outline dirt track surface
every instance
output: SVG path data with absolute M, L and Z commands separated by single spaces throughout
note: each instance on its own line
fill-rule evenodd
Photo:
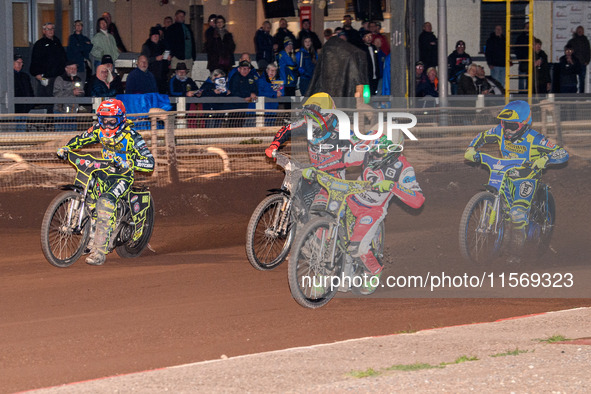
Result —
M 140 259 L 124 260 L 110 254 L 104 267 L 90 267 L 81 260 L 68 269 L 56 269 L 45 261 L 39 246 L 39 230 L 43 212 L 57 190 L 30 191 L 0 195 L 0 268 L 0 392 L 10 392 L 218 358 L 348 339 L 459 324 L 496 320 L 513 316 L 591 305 L 589 293 L 580 299 L 437 299 L 381 298 L 379 290 L 372 298 L 339 297 L 320 310 L 312 311 L 301 308 L 292 300 L 287 283 L 286 264 L 271 272 L 258 272 L 247 263 L 243 248 L 245 231 L 249 216 L 268 188 L 277 187 L 282 177 L 274 177 L 203 183 L 154 190 L 157 212 L 156 225 L 151 244 L 156 253 L 147 252 Z M 485 170 L 459 165 L 454 167 L 429 169 L 416 175 L 427 197 L 427 203 L 420 212 L 411 212 L 392 202 L 386 224 L 387 274 L 425 270 L 462 270 L 457 244 L 457 227 L 463 207 L 486 179 Z M 588 196 L 591 188 L 582 180 L 591 178 L 589 163 L 574 159 L 564 169 L 548 171 L 544 178 L 553 188 L 558 208 L 558 217 L 551 255 L 538 263 L 545 270 L 582 271 L 586 269 L 591 248 L 588 229 L 589 211 L 580 209 L 581 196 Z M 527 267 L 518 267 L 511 270 L 522 271 Z

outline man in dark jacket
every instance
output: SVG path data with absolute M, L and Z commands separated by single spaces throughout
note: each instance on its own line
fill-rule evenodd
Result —
M 312 45 L 317 52 L 322 46 L 321 42 L 318 37 L 317 34 L 310 30 L 311 23 L 309 19 L 302 20 L 301 29 L 298 35 L 297 39 L 295 43 L 295 48 L 298 49 L 302 46 L 305 38 L 310 38 L 312 41 Z
M 31 82 L 30 76 L 26 73 L 22 71 L 24 63 L 22 56 L 17 54 L 18 55 L 14 55 L 14 61 L 13 65 L 14 71 L 14 97 L 33 97 L 34 95 L 32 87 Z M 30 104 L 15 104 L 15 113 L 28 113 L 33 106 Z
M 491 77 L 500 83 L 504 88 L 506 68 L 505 65 L 506 55 L 506 42 L 505 37 L 502 32 L 504 28 L 500 25 L 496 25 L 494 31 L 490 35 L 486 42 L 485 54 L 487 63 L 491 71 Z
M 425 22 L 423 26 L 423 32 L 419 36 L 419 59 L 423 62 L 426 69 L 433 67 L 437 67 L 438 63 L 437 54 L 438 50 L 437 39 L 432 30 L 432 26 L 430 22 Z
M 273 38 L 270 34 L 271 29 L 271 25 L 269 21 L 264 21 L 261 27 L 257 31 L 254 38 L 257 64 L 259 70 L 265 70 L 268 64 L 273 63 Z
M 43 37 L 36 42 L 33 46 L 31 64 L 29 69 L 30 73 L 36 80 L 36 84 L 35 88 L 37 97 L 53 97 L 53 86 L 56 78 L 63 73 L 66 65 L 66 53 L 59 39 L 55 35 L 55 25 L 50 22 L 43 25 Z M 48 108 L 48 112 L 51 112 L 51 104 Z
M 372 33 L 368 30 L 366 30 L 363 37 L 363 41 L 365 45 L 365 50 L 367 58 L 367 70 L 369 83 L 370 87 L 371 95 L 377 94 L 377 90 L 378 82 L 381 77 L 380 69 L 379 65 L 378 54 L 377 48 L 371 43 L 373 39 Z
M 345 33 L 348 42 L 364 50 L 365 46 L 360 35 L 358 30 L 354 29 L 352 26 L 352 19 L 351 15 L 345 15 L 343 19 L 343 30 Z
M 566 43 L 572 47 L 574 55 L 580 63 L 580 67 L 578 77 L 578 93 L 584 93 L 585 87 L 585 79 L 587 67 L 590 61 L 591 57 L 591 50 L 589 41 L 585 35 L 583 26 L 578 26 L 573 34 L 573 38 Z
M 147 57 L 149 65 L 148 69 L 154 76 L 156 80 L 158 88 L 158 92 L 162 94 L 167 94 L 168 92 L 167 80 L 169 68 L 168 65 L 168 59 L 164 59 L 165 45 L 160 39 L 160 30 L 156 27 L 150 27 L 149 37 L 142 46 L 141 54 Z
M 541 49 L 542 45 L 542 41 L 536 37 L 534 40 L 534 78 L 535 82 L 534 89 L 535 87 L 534 93 L 539 94 L 545 94 L 550 92 L 551 88 L 551 84 L 550 69 L 548 61 L 548 57 L 546 53 Z
M 240 61 L 238 68 L 238 72 L 235 73 L 229 81 L 229 85 L 228 89 L 231 97 L 239 97 L 243 99 L 245 103 L 231 103 L 232 108 L 248 108 L 250 103 L 256 103 L 258 92 L 258 87 L 257 80 L 250 75 L 251 65 L 248 61 Z M 253 116 L 253 113 L 238 113 L 231 115 L 239 118 L 232 124 L 236 127 L 250 126 L 252 122 L 247 122 L 247 118 Z
M 458 94 L 458 89 L 459 79 L 466 71 L 467 66 L 472 63 L 472 59 L 470 55 L 465 52 L 466 43 L 462 40 L 456 41 L 456 48 L 448 57 L 448 76 L 451 83 L 451 88 L 452 94 Z
M 194 60 L 196 53 L 194 36 L 189 25 L 185 24 L 185 11 L 181 10 L 177 10 L 175 14 L 175 23 L 167 28 L 165 34 L 165 38 L 166 48 L 170 50 L 170 54 L 172 57 L 170 67 L 172 69 L 176 69 L 177 62 L 184 62 L 188 70 L 192 70 Z
M 281 52 L 284 48 L 284 44 L 286 36 L 291 42 L 295 43 L 296 38 L 292 32 L 287 28 L 288 24 L 286 19 L 281 18 L 279 22 L 279 27 L 275 35 L 273 36 L 274 40 L 274 51 L 277 53 Z
M 69 36 L 68 41 L 67 54 L 67 58 L 76 62 L 77 65 L 78 75 L 84 83 L 90 75 L 87 76 L 85 59 L 90 62 L 90 52 L 93 46 L 90 39 L 82 34 L 83 24 L 81 20 L 76 20 L 74 23 L 74 28 L 75 30 L 73 34 Z

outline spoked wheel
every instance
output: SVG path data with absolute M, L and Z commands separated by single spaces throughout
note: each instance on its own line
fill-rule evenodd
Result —
M 123 258 L 134 258 L 140 256 L 150 241 L 154 225 L 154 201 L 150 195 L 150 205 L 146 211 L 146 218 L 142 234 L 139 239 L 135 241 L 132 239 L 123 244 L 116 247 L 117 254 Z
M 334 219 L 319 217 L 311 220 L 302 228 L 295 242 L 293 251 L 288 263 L 288 280 L 292 296 L 300 305 L 309 308 L 318 308 L 327 304 L 335 295 L 339 288 L 331 286 L 333 277 L 339 277 L 342 269 L 342 255 L 338 248 L 335 248 L 336 236 L 333 232 Z M 332 254 L 335 249 L 335 255 Z
M 527 237 L 537 256 L 543 255 L 549 248 L 556 216 L 555 200 L 548 187 L 544 185 L 543 187 L 540 187 L 533 198 L 529 216 L 529 224 Z
M 288 254 L 295 235 L 295 225 L 289 221 L 291 220 L 289 210 L 281 211 L 285 201 L 290 198 L 283 194 L 274 194 L 267 197 L 261 201 L 251 216 L 247 229 L 246 242 L 246 254 L 251 265 L 258 270 L 271 270 L 277 267 L 284 261 Z
M 361 276 L 366 275 L 362 282 L 362 286 L 352 286 L 351 289 L 352 293 L 358 295 L 368 295 L 372 294 L 377 290 L 379 281 L 376 281 L 377 277 L 372 279 L 372 275 L 368 274 L 362 263 L 360 261 L 360 265 L 355 273 Z M 379 261 L 383 264 L 384 243 L 385 237 L 385 227 L 383 219 L 379 224 L 376 233 L 373 238 L 371 244 L 371 250 Z
M 90 221 L 85 212 L 81 212 L 80 208 L 82 196 L 74 191 L 67 191 L 56 196 L 47 208 L 43 219 L 41 231 L 41 242 L 42 250 L 49 263 L 57 267 L 63 268 L 72 265 L 82 254 L 89 240 Z M 82 228 L 77 231 L 77 226 L 81 215 L 83 215 L 82 220 Z
M 459 235 L 460 250 L 463 257 L 469 261 L 480 264 L 491 261 L 501 253 L 506 225 L 502 217 L 498 218 L 498 222 L 496 232 L 494 223 L 490 225 L 491 214 L 493 209 L 494 197 L 490 192 L 481 192 L 472 197 L 465 208 L 460 222 Z M 495 214 L 500 215 L 501 211 Z

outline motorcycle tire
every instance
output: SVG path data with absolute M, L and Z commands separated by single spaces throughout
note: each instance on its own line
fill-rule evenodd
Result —
M 139 257 L 150 241 L 152 235 L 154 224 L 154 201 L 150 195 L 150 205 L 146 212 L 146 218 L 142 234 L 139 239 L 135 241 L 131 239 L 123 244 L 116 247 L 115 249 L 118 255 L 123 258 L 134 258 Z
M 550 190 L 545 187 L 540 187 L 534 196 L 529 214 L 528 239 L 535 252 L 534 253 L 539 257 L 546 253 L 550 246 L 550 243 L 556 218 L 556 211 L 555 200 Z M 547 199 L 546 197 L 547 190 Z

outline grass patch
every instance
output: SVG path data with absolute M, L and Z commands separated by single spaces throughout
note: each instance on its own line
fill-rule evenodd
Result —
M 429 364 L 425 363 L 417 363 L 413 364 L 404 364 L 394 365 L 390 367 L 386 368 L 386 370 L 408 371 L 422 370 L 425 369 L 444 368 L 444 366 L 434 365 Z
M 255 138 L 249 138 L 251 139 L 243 140 L 238 144 L 252 145 L 250 144 L 261 144 L 263 140 Z
M 519 350 L 517 347 L 516 349 L 502 353 L 500 353 L 494 354 L 489 356 L 491 357 L 495 357 L 512 356 L 516 356 L 523 353 L 528 353 L 528 350 Z
M 377 376 L 381 374 L 381 372 L 379 371 L 374 370 L 373 368 L 370 368 L 364 371 L 350 371 L 349 375 L 356 378 L 363 378 Z
M 464 362 L 475 361 L 480 360 L 475 356 L 469 357 L 464 355 L 459 357 L 455 360 L 453 362 L 441 363 L 442 366 L 456 364 L 462 363 Z
M 352 371 L 348 373 L 348 375 L 357 378 L 363 378 L 377 376 L 381 374 L 385 371 L 413 371 L 431 369 L 439 369 L 444 368 L 448 365 L 457 364 L 464 362 L 480 360 L 475 356 L 469 357 L 464 355 L 458 358 L 452 362 L 443 362 L 438 365 L 434 365 L 426 363 L 403 364 L 399 364 L 386 368 L 382 370 L 374 370 L 372 367 L 364 371 Z
M 569 340 L 569 339 L 561 335 L 554 335 L 550 337 L 545 339 L 537 339 L 538 342 L 552 343 L 565 341 Z

